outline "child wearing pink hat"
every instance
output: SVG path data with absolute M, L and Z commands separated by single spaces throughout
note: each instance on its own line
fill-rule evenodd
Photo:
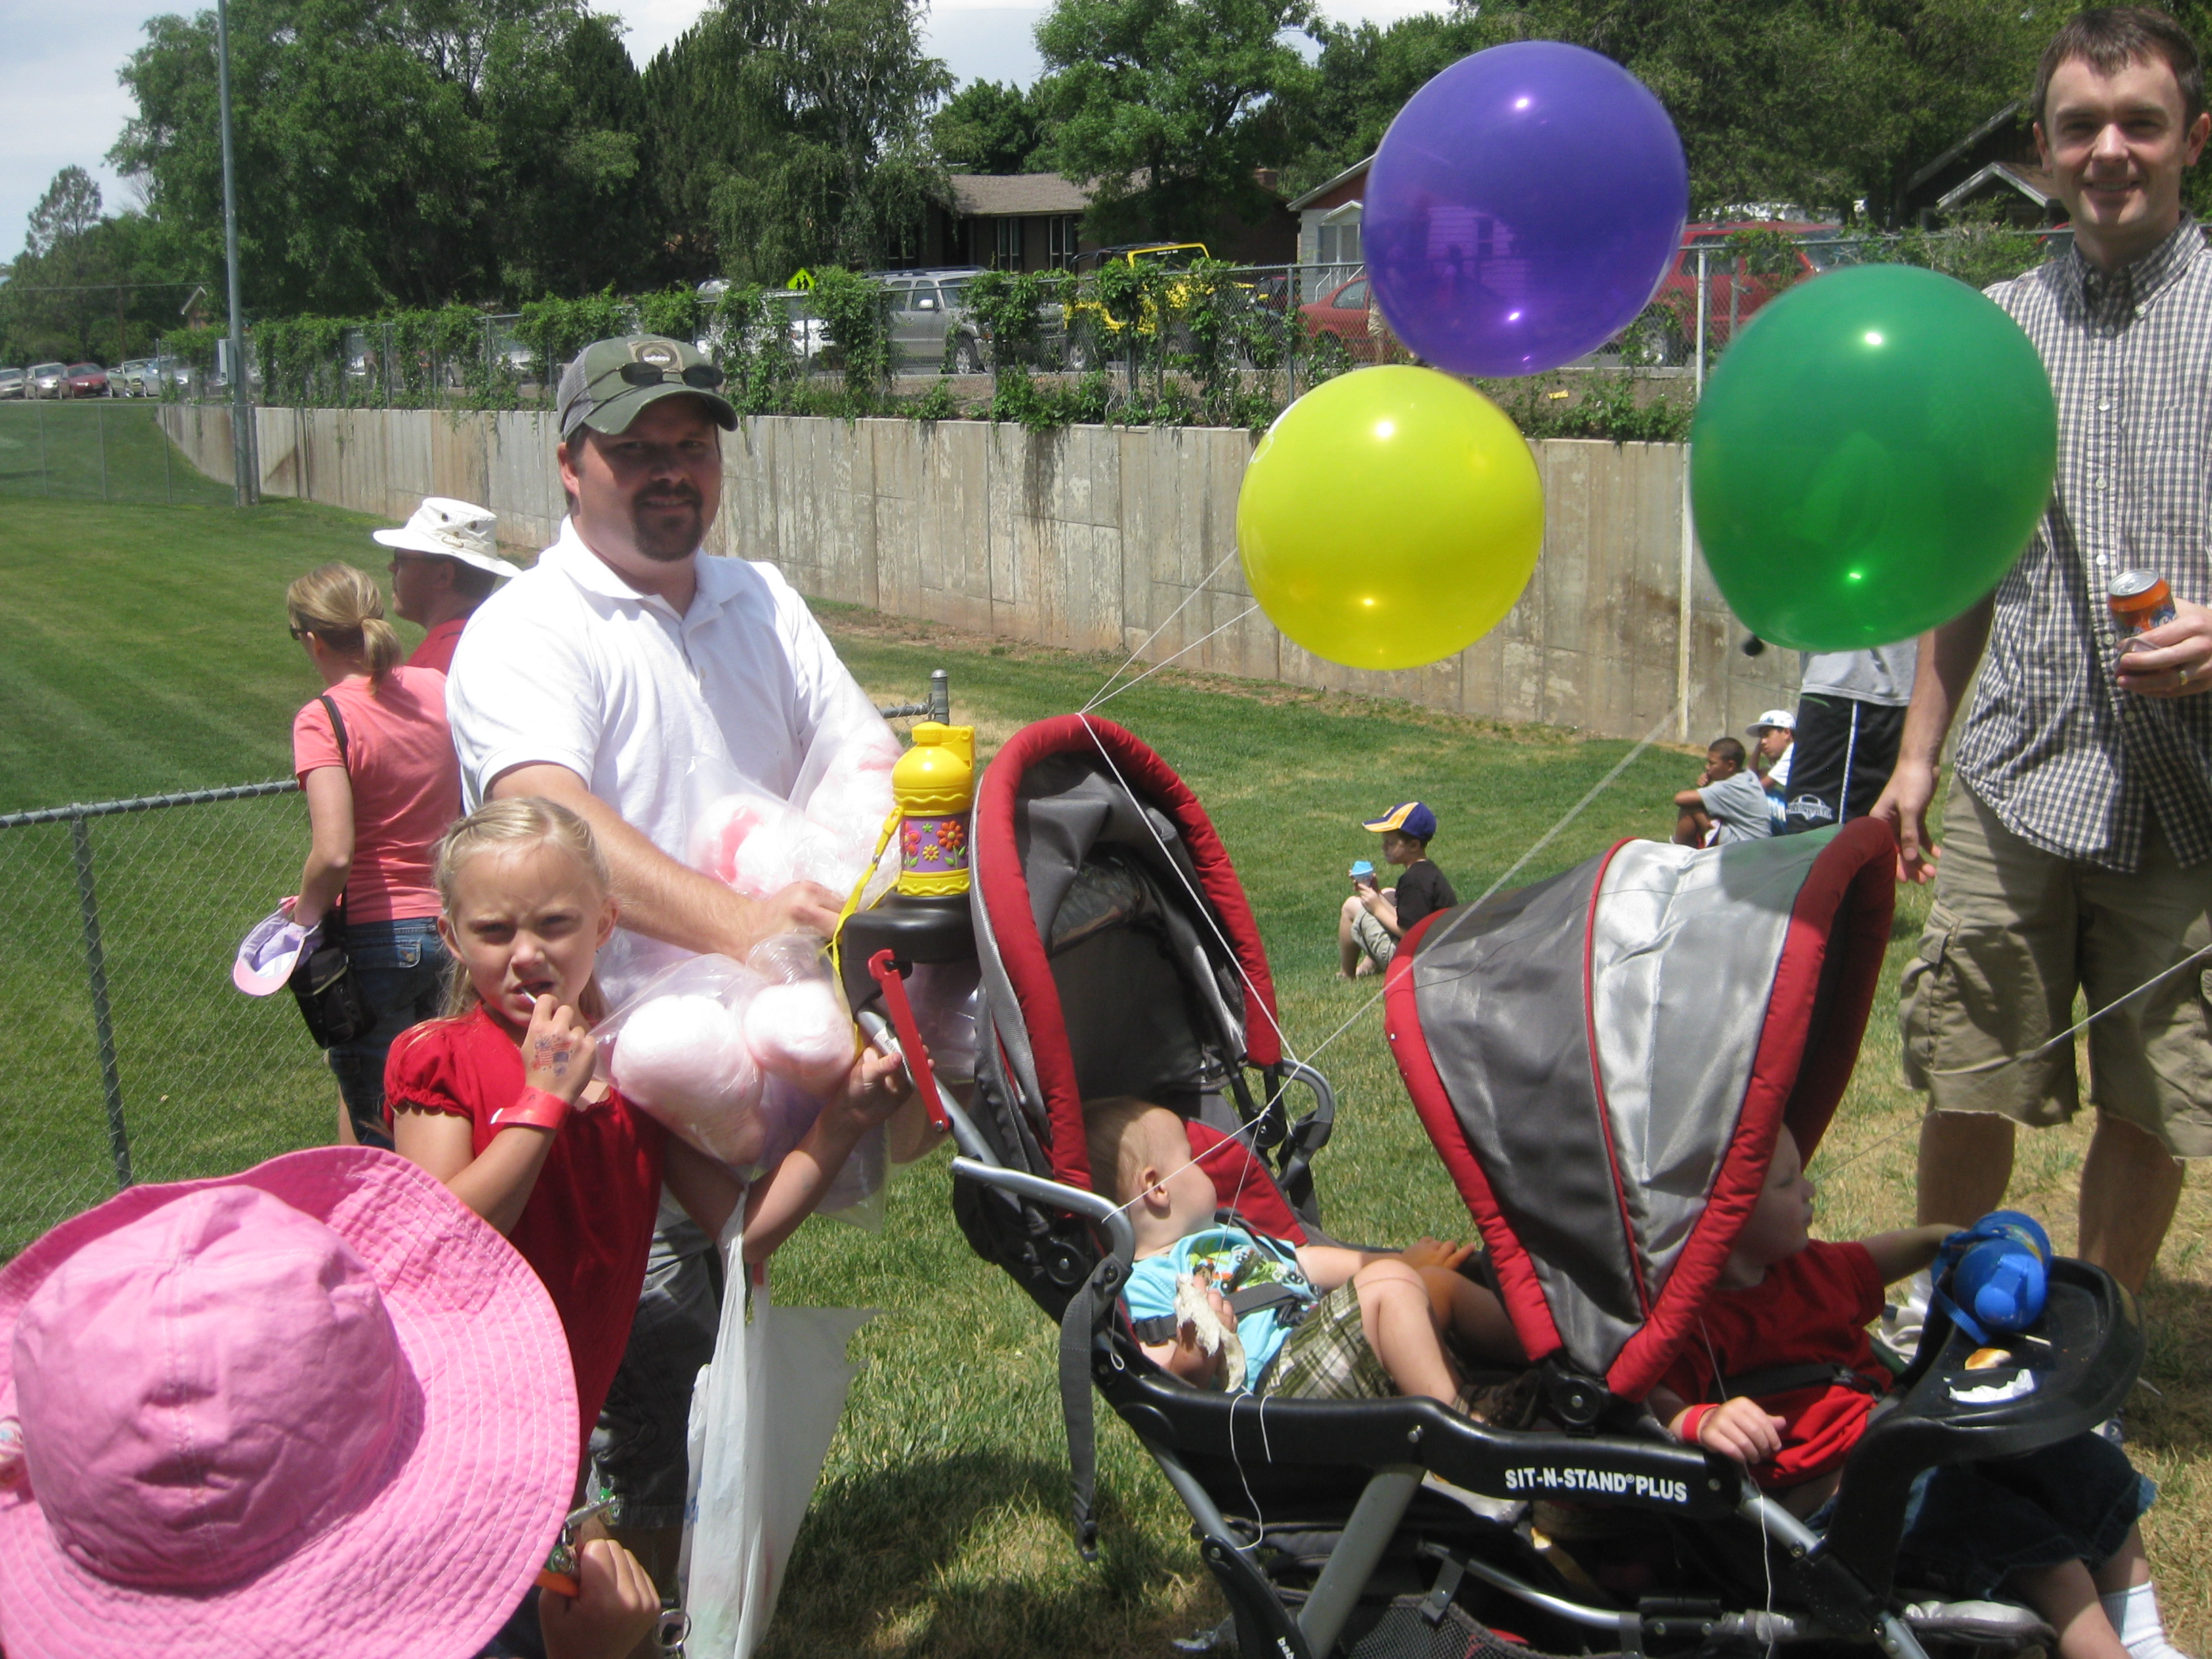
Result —
M 574 1481 L 575 1398 L 559 1321 L 538 1279 L 509 1245 L 421 1170 L 381 1150 L 337 1146 L 289 1154 L 231 1178 L 137 1188 L 57 1227 L 0 1270 L 0 1647 L 13 1659 L 468 1659 L 522 1604 L 560 1529 Z M 615 1659 L 649 1630 L 659 1610 L 635 1564 L 605 1542 L 590 1547 L 585 1597 L 546 1608 L 542 1632 L 553 1659 Z
M 580 1446 L 595 1422 L 625 1347 L 645 1270 L 662 1182 L 708 1232 L 718 1237 L 744 1200 L 745 1260 L 760 1262 L 813 1210 L 861 1134 L 890 1115 L 908 1093 L 899 1061 L 872 1054 L 855 1059 L 837 1097 L 827 1103 L 801 1143 L 749 1191 L 732 1172 L 663 1130 L 594 1074 L 595 1044 L 588 1024 L 605 1012 L 592 973 L 597 951 L 617 924 L 608 870 L 583 820 L 551 801 L 522 797 L 487 802 L 452 828 L 439 848 L 435 878 L 443 907 L 440 933 L 462 969 L 445 1018 L 413 1027 L 393 1045 L 384 1086 L 398 1153 L 428 1170 L 510 1240 L 542 1279 L 566 1329 L 575 1372 Z

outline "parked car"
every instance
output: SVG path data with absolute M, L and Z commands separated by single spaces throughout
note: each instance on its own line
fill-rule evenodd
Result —
M 158 394 L 158 387 L 151 380 L 152 359 L 132 359 L 124 361 L 108 373 L 113 395 L 123 397 L 148 397 Z
M 109 380 L 104 367 L 95 362 L 82 362 L 67 367 L 67 394 L 73 397 L 110 396 Z
M 47 362 L 33 366 L 28 371 L 29 395 L 33 398 L 58 398 L 67 395 L 68 366 L 59 362 Z
M 1835 226 L 1808 222 L 1737 222 L 1693 223 L 1686 228 L 1682 245 L 1649 307 L 1623 335 L 1624 356 L 1650 365 L 1680 366 L 1693 357 L 1698 330 L 1698 264 L 1699 252 L 1705 253 L 1705 335 L 1709 354 L 1723 348 L 1761 307 L 1792 283 L 1853 260 L 1853 251 Z M 1743 254 L 1726 246 L 1729 236 L 1746 230 L 1771 231 L 1802 240 L 1793 251 L 1796 270 L 1789 276 L 1753 272 Z
M 981 331 L 964 304 L 967 285 L 982 269 L 972 266 L 906 271 L 870 273 L 871 278 L 888 289 L 892 295 L 890 325 L 894 372 L 936 373 L 949 364 L 951 372 L 962 374 L 980 373 L 984 364 Z
M 1369 361 L 1375 356 L 1375 344 L 1369 329 L 1370 282 L 1364 270 L 1316 300 L 1299 307 L 1300 321 L 1308 337 L 1334 336 L 1343 343 L 1349 355 L 1356 360 Z
M 21 399 L 26 395 L 27 375 L 24 368 L 0 368 L 0 399 Z

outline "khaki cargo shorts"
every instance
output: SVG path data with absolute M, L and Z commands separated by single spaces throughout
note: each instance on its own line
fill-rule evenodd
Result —
M 2140 867 L 2130 874 L 2049 854 L 2014 834 L 1965 787 L 1954 787 L 1948 800 L 1935 896 L 1917 953 L 1902 976 L 1900 1009 L 1905 1076 L 1937 1111 L 1994 1111 L 2039 1127 L 2068 1121 L 2079 1109 L 2075 1042 L 2063 1043 L 2036 1059 L 1992 1067 L 1988 1062 L 2032 1051 L 2074 1023 L 2076 989 L 2094 1012 L 2212 942 L 2212 863 L 2180 869 L 2153 817 Z M 2101 1111 L 2148 1130 L 2179 1158 L 2212 1157 L 2212 1021 L 2207 1021 L 2212 957 L 2172 975 L 2087 1028 L 2092 1103 Z

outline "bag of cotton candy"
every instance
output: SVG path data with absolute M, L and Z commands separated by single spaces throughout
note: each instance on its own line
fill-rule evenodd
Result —
M 775 1162 L 805 1133 L 817 1108 L 793 1091 L 767 1088 L 764 1074 L 746 1039 L 746 1013 L 765 985 L 757 972 L 725 957 L 708 955 L 685 959 L 656 975 L 597 1029 L 600 1064 L 610 1081 L 627 1099 L 702 1152 L 750 1176 Z
M 794 769 L 787 799 L 738 774 L 725 761 L 696 759 L 686 781 L 687 853 L 690 865 L 749 896 L 765 897 L 796 881 L 814 881 L 843 897 L 869 872 L 893 804 L 890 773 L 902 750 L 900 740 L 856 688 L 821 723 L 806 754 Z
M 858 1033 L 830 976 L 823 941 L 811 934 L 792 933 L 764 939 L 748 955 L 747 964 L 766 981 L 746 1010 L 745 1032 L 756 1059 L 769 1075 L 822 1098 L 843 1085 L 859 1050 Z M 882 1224 L 881 1196 L 888 1172 L 887 1136 L 879 1125 L 863 1136 L 830 1183 L 819 1206 L 820 1211 L 874 1231 Z

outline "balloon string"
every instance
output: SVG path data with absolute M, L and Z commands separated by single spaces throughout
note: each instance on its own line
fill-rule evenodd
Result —
M 1237 556 L 1234 547 L 1192 588 L 1175 608 L 1129 654 L 1113 672 L 1091 698 L 1077 712 L 1086 713 L 1119 692 L 1107 690 L 1153 642 Z
M 1462 907 L 1432 939 L 1425 942 L 1423 949 L 1437 948 L 1510 881 L 1603 793 L 1675 721 L 1672 710 L 1633 745 L 1604 775 L 1474 901 Z M 1307 1059 L 1310 1064 L 1382 1000 L 1387 991 L 1378 988 L 1312 1051 Z
M 1170 666 L 1179 658 L 1202 645 L 1216 635 L 1237 624 L 1260 609 L 1256 602 L 1179 649 L 1174 653 L 1112 690 L 1097 695 L 1079 712 L 1086 714 L 1153 675 Z

